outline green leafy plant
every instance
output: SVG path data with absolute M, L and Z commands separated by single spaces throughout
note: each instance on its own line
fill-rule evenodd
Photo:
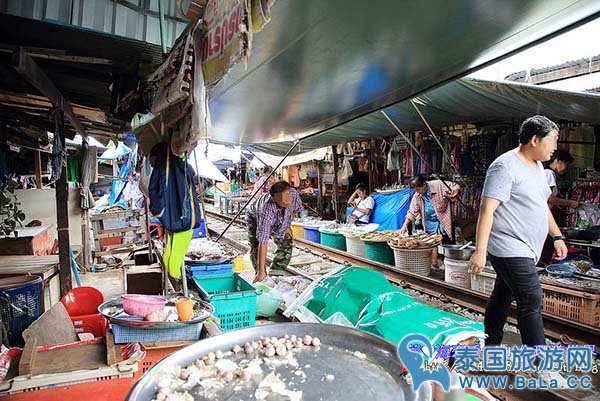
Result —
M 0 235 L 9 236 L 13 233 L 16 238 L 18 233 L 16 231 L 17 225 L 22 228 L 23 224 L 22 224 L 26 217 L 23 211 L 19 209 L 19 205 L 20 205 L 14 192 L 18 185 L 16 182 L 11 181 L 0 193 Z

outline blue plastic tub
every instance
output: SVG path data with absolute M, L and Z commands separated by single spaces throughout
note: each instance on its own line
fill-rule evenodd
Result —
M 36 276 L 19 276 L 0 279 L 0 312 L 2 321 L 5 325 L 8 331 L 8 338 L 10 345 L 22 347 L 24 343 L 22 336 L 22 332 L 34 321 L 40 316 L 42 279 Z
M 192 276 L 193 277 L 203 276 L 208 275 L 221 274 L 232 273 L 234 265 L 232 262 L 228 264 L 208 265 L 189 265 L 189 269 Z
M 304 239 L 315 243 L 321 243 L 321 234 L 318 227 L 309 227 L 305 226 L 304 229 Z

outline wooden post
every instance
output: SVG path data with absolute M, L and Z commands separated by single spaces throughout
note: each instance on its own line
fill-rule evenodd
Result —
M 34 152 L 35 173 L 36 188 L 41 190 L 42 186 L 41 165 L 41 154 L 39 150 Z
M 322 216 L 322 212 L 321 207 L 323 195 L 323 191 L 321 187 L 320 170 L 319 162 L 315 161 L 317 172 L 317 186 L 318 190 L 317 205 L 317 209 L 320 216 Z
M 61 296 L 71 290 L 72 286 L 70 251 L 69 224 L 68 213 L 68 189 L 66 164 L 63 165 L 60 179 L 56 181 L 56 200 L 57 226 L 59 246 L 59 260 L 60 268 L 59 272 L 60 280 Z M 60 111 L 57 116 L 58 122 L 58 131 L 54 135 L 60 135 L 60 141 L 65 149 L 64 122 L 64 114 Z
M 339 219 L 338 192 L 338 156 L 336 150 L 336 146 L 332 146 L 333 158 L 334 173 L 333 194 L 334 210 L 335 216 L 335 220 Z
M 373 191 L 372 169 L 372 148 L 371 141 L 369 141 L 369 145 L 367 153 L 368 173 L 368 183 L 369 193 L 372 193 Z

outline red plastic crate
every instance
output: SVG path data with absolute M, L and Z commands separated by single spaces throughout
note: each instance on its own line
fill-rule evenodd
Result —
M 92 333 L 96 337 L 102 337 L 106 336 L 107 322 L 106 320 L 101 314 L 98 313 L 94 314 L 85 315 L 77 316 L 72 316 L 70 317 L 73 323 L 76 333 Z

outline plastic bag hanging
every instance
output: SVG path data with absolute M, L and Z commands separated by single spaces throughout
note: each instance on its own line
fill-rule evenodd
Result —
M 393 140 L 390 150 L 387 157 L 387 170 L 390 171 L 401 170 L 400 150 L 395 140 Z

